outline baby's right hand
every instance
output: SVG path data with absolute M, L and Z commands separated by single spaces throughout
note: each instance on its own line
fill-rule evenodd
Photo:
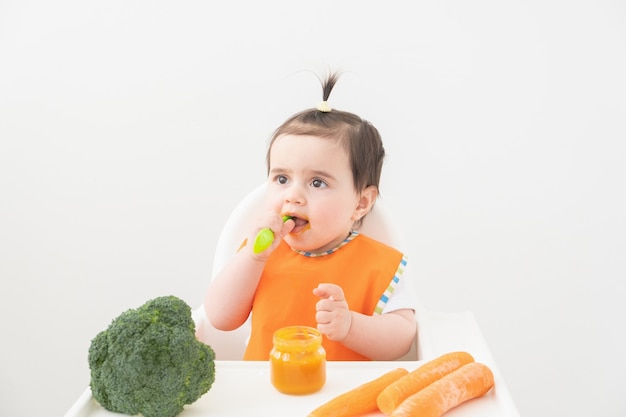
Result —
M 284 217 L 273 214 L 264 219 L 265 227 L 257 229 L 257 233 L 253 241 L 252 250 L 255 255 L 265 257 L 269 256 L 278 245 L 284 236 L 285 236 L 295 227 L 295 222 L 289 218 Z

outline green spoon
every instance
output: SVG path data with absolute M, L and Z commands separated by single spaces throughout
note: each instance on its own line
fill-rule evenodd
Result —
M 260 253 L 268 248 L 272 243 L 274 239 L 274 234 L 271 229 L 267 228 L 262 228 L 258 233 L 255 239 L 253 246 L 253 252 L 256 254 Z M 285 215 L 283 218 L 283 222 L 285 222 L 293 217 Z

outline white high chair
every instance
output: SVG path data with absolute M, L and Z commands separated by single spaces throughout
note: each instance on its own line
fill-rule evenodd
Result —
M 399 360 L 415 360 L 434 357 L 444 353 L 456 350 L 466 350 L 475 356 L 480 352 L 479 356 L 491 358 L 486 344 L 471 312 L 449 314 L 428 311 L 419 304 L 416 312 L 417 326 L 417 337 L 411 350 Z M 261 184 L 242 199 L 229 217 L 219 237 L 213 261 L 212 276 L 214 277 L 222 268 L 227 260 L 236 253 L 251 222 L 264 205 L 265 184 Z M 198 339 L 211 346 L 219 360 L 238 360 L 242 359 L 250 329 L 249 320 L 238 329 L 231 331 L 221 331 L 214 328 L 206 317 L 203 304 L 193 312 Z M 400 249 L 405 247 L 392 219 L 382 201 L 378 200 L 371 211 L 365 218 L 359 231 L 371 237 Z
M 448 352 L 459 351 L 469 352 L 476 361 L 484 363 L 490 367 L 494 375 L 498 406 L 496 415 L 510 417 L 520 417 L 506 385 L 491 355 L 487 345 L 471 312 L 449 314 L 426 310 L 419 304 L 416 312 L 417 324 L 417 339 L 410 352 L 399 360 L 406 361 L 429 360 Z M 248 224 L 253 219 L 253 215 L 263 204 L 265 186 L 261 185 L 255 189 L 241 201 L 228 218 L 219 238 L 215 253 L 212 275 L 215 276 L 227 260 L 236 253 Z M 216 354 L 216 359 L 221 361 L 242 360 L 250 328 L 248 321 L 237 330 L 225 332 L 216 329 L 209 323 L 202 305 L 192 312 L 198 339 L 212 347 Z M 360 231 L 372 237 L 400 248 L 404 247 L 389 215 L 381 201 L 378 201 L 373 209 L 366 217 Z M 88 386 L 64 417 L 84 417 L 100 410 L 95 407 L 90 389 Z M 397 364 L 410 369 L 411 361 Z

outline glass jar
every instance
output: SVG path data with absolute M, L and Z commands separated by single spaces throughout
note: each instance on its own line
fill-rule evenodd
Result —
M 309 394 L 320 390 L 326 382 L 326 353 L 322 345 L 322 335 L 317 329 L 305 326 L 292 326 L 279 329 L 273 334 L 273 347 L 270 353 L 270 372 L 272 385 L 279 391 L 288 394 Z

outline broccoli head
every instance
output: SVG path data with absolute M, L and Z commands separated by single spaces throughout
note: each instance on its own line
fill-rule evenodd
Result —
M 150 300 L 138 308 L 127 310 L 113 320 L 107 329 L 99 333 L 91 342 L 88 358 L 91 375 L 90 386 L 94 399 L 107 410 L 132 415 L 141 414 L 146 417 L 173 417 L 182 412 L 185 405 L 193 403 L 209 390 L 215 379 L 215 354 L 211 347 L 197 340 L 190 307 L 182 300 L 173 296 L 165 296 Z

